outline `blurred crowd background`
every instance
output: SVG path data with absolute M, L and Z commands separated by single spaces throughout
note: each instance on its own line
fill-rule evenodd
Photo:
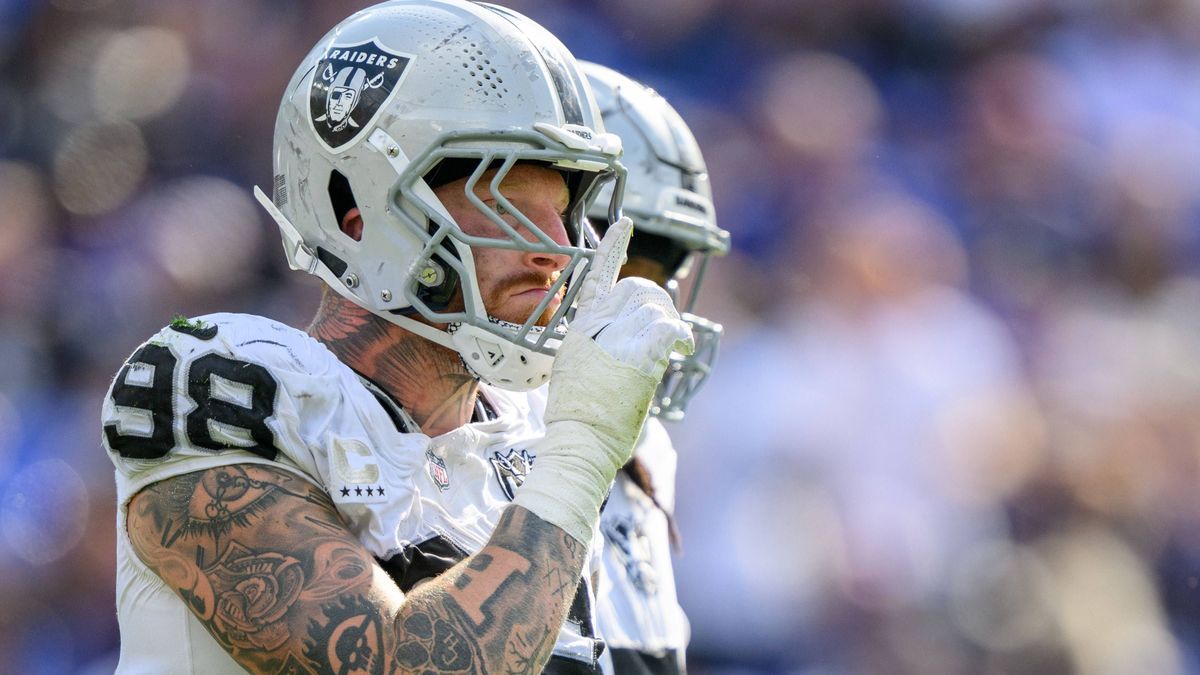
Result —
M 677 515 L 684 546 L 676 565 L 681 601 L 692 620 L 692 673 L 1200 673 L 1200 171 L 1200 2 L 1186 0 L 515 0 L 506 3 L 549 27 L 579 56 L 614 66 L 662 91 L 692 124 L 709 161 L 721 225 L 733 232 L 734 252 L 711 267 L 700 308 L 728 330 L 716 372 L 674 434 L 681 455 Z M 319 297 L 315 280 L 286 271 L 275 228 L 251 199 L 251 185 L 269 185 L 274 110 L 295 64 L 326 29 L 367 2 L 315 0 L 0 0 L 0 673 L 110 673 L 116 661 L 112 468 L 99 443 L 98 407 L 109 380 L 132 348 L 176 314 L 246 311 L 305 326 Z

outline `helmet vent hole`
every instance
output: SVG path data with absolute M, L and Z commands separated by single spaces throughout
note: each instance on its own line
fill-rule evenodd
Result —
M 461 58 L 456 50 L 449 64 L 460 63 L 462 70 L 460 83 L 466 89 L 471 91 L 478 103 L 497 101 L 504 98 L 509 91 L 495 85 L 500 81 L 497 68 L 493 64 L 490 56 L 491 52 L 483 47 L 477 42 L 469 42 L 460 39 L 452 49 L 461 49 Z
M 347 217 L 351 211 L 357 208 L 357 203 L 347 178 L 335 169 L 330 175 L 328 190 L 332 209 L 340 230 L 347 236 L 356 241 L 361 241 L 362 233 L 362 220 L 347 222 Z

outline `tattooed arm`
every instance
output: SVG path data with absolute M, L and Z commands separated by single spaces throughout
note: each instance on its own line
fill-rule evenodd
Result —
M 284 469 L 248 464 L 220 467 L 164 480 L 140 491 L 128 505 L 127 530 L 139 558 L 180 596 L 212 636 L 243 666 L 252 672 L 448 672 L 538 673 L 548 659 L 578 582 L 586 551 L 574 538 L 519 506 L 507 508 L 487 546 L 437 578 L 404 595 L 347 528 L 326 493 Z

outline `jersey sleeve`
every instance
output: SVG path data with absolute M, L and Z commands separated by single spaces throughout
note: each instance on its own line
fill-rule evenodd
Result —
M 406 441 L 390 425 L 384 412 L 358 382 L 355 375 L 320 344 L 302 332 L 264 318 L 245 315 L 215 314 L 194 320 L 173 322 L 139 347 L 119 370 L 105 398 L 102 410 L 102 442 L 117 470 L 119 498 L 123 504 L 146 485 L 178 475 L 236 463 L 268 463 L 292 470 L 325 490 L 360 533 L 371 531 L 380 540 L 374 549 L 389 547 L 384 518 L 403 518 L 412 501 L 404 492 L 418 452 L 397 452 L 385 469 L 376 451 L 382 444 L 394 447 Z M 378 513 L 386 503 L 389 514 Z

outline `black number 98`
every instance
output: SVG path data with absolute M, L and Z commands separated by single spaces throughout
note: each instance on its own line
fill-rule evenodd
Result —
M 234 448 L 248 451 L 272 460 L 277 455 L 274 434 L 265 421 L 273 415 L 277 383 L 268 370 L 260 365 L 233 359 L 214 353 L 199 358 L 187 365 L 187 396 L 197 405 L 185 417 L 184 432 L 192 445 L 213 450 Z M 139 410 L 150 419 L 149 434 L 131 433 L 116 421 L 105 424 L 104 431 L 110 447 L 123 457 L 137 459 L 154 459 L 163 457 L 175 446 L 173 382 L 178 359 L 168 348 L 160 345 L 146 344 L 131 356 L 116 378 L 111 393 L 115 406 Z

